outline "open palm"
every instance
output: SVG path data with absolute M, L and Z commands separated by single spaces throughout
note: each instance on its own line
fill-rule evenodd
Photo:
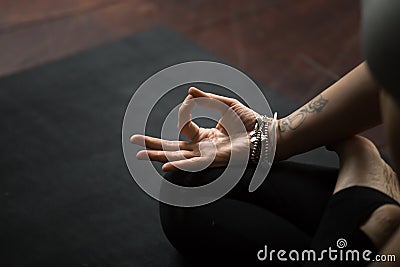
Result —
M 239 102 L 238 100 L 204 92 L 196 88 L 190 88 L 187 96 L 179 109 L 178 130 L 191 141 L 172 141 L 141 135 L 132 135 L 131 142 L 147 148 L 146 150 L 142 150 L 137 153 L 137 158 L 143 160 L 151 160 L 166 163 L 162 166 L 163 171 L 174 171 L 178 169 L 190 171 L 197 171 L 209 167 L 218 167 L 227 165 L 233 152 L 244 153 L 249 153 L 249 133 L 254 127 L 256 119 L 256 113 Z M 223 114 L 215 128 L 201 128 L 192 121 L 191 116 L 193 108 L 196 103 L 211 109 L 217 109 Z

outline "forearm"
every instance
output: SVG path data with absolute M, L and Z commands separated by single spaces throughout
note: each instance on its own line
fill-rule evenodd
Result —
M 381 118 L 379 104 L 379 88 L 371 76 L 365 63 L 362 63 L 341 79 L 305 105 L 286 117 L 278 120 L 278 140 L 276 156 L 276 160 L 281 160 L 297 154 L 305 152 L 320 146 L 330 144 L 342 139 L 356 134 L 381 123 Z

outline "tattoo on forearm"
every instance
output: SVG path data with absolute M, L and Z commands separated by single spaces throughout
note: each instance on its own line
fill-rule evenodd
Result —
M 305 120 L 308 115 L 308 114 L 321 112 L 327 104 L 328 100 L 321 95 L 323 94 L 320 94 L 309 102 L 299 110 L 287 117 L 281 120 L 279 127 L 280 132 L 284 132 L 290 130 L 294 130 L 298 128 Z

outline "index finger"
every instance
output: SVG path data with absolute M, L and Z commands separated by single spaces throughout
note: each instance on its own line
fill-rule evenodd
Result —
M 180 133 L 181 133 L 191 140 L 193 140 L 198 136 L 199 132 L 199 128 L 192 120 L 192 112 L 195 105 L 195 102 L 192 100 L 194 96 L 188 95 L 183 102 L 180 107 L 178 113 L 178 129 Z
M 182 141 L 175 141 L 165 140 L 153 137 L 138 134 L 134 135 L 130 138 L 131 143 L 133 143 L 141 146 L 144 147 L 157 150 L 172 151 L 177 151 L 181 149 L 189 150 L 191 149 L 189 143 L 190 142 Z
M 189 90 L 189 94 L 196 98 L 201 97 L 207 97 L 212 99 L 217 100 L 229 106 L 230 106 L 238 102 L 236 99 L 218 95 L 216 94 L 210 93 L 206 93 L 199 89 L 194 87 L 191 87 Z

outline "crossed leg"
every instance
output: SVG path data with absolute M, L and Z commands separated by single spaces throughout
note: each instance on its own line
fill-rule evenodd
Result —
M 376 189 L 386 194 L 398 202 L 400 202 L 400 185 L 396 174 L 388 164 L 383 160 L 374 144 L 366 138 L 360 136 L 356 136 L 352 138 L 333 145 L 333 149 L 338 153 L 340 160 L 341 167 L 335 189 L 335 193 L 352 186 L 364 186 Z M 392 204 L 385 204 L 376 209 L 362 225 L 360 228 L 371 240 L 378 249 L 382 248 L 384 244 L 388 241 L 400 225 L 400 207 Z

